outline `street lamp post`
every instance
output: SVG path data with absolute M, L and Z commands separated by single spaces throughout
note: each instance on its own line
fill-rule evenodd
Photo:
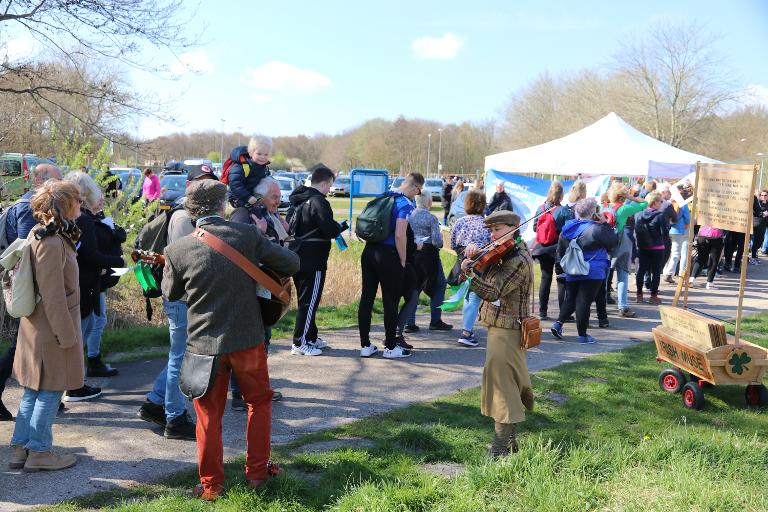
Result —
M 240 126 L 237 127 L 238 133 L 238 146 L 242 145 L 241 144 L 241 133 L 242 127 Z
M 426 173 L 425 173 L 428 177 L 429 173 L 430 163 L 431 143 L 431 133 L 428 133 L 428 150 L 427 154 Z
M 220 151 L 220 158 L 221 162 L 224 162 L 223 154 L 224 136 L 224 125 L 226 121 L 226 120 L 222 118 L 221 120 L 222 124 L 221 142 Z
M 442 175 L 441 151 L 442 143 L 442 133 L 443 129 L 442 128 L 438 128 L 439 135 L 438 156 L 438 160 L 437 169 L 438 175 Z

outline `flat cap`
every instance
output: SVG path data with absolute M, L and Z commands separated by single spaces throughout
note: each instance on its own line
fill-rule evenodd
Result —
M 485 217 L 484 222 L 486 226 L 491 226 L 497 224 L 514 225 L 516 226 L 520 224 L 520 216 L 511 211 L 507 210 L 498 210 Z
M 226 200 L 227 186 L 218 181 L 212 180 L 195 180 L 190 183 L 186 190 L 186 198 L 184 203 L 184 207 L 192 218 L 199 218 L 206 215 L 219 214 Z

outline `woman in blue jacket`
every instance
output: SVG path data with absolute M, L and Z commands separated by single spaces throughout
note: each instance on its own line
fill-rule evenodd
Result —
M 584 259 L 590 268 L 586 275 L 577 275 L 565 274 L 567 293 L 557 321 L 551 327 L 552 335 L 562 340 L 562 327 L 565 320 L 575 313 L 579 344 L 595 343 L 595 339 L 587 333 L 591 305 L 606 278 L 610 265 L 609 252 L 618 244 L 618 237 L 603 215 L 597 213 L 598 205 L 596 199 L 590 197 L 578 201 L 574 207 L 575 219 L 567 220 L 563 228 L 558 244 L 557 257 L 558 265 L 565 254 L 572 240 L 576 240 L 582 250 Z

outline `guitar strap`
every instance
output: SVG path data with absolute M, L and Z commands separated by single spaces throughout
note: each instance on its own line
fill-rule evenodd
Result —
M 277 283 L 241 253 L 233 247 L 211 233 L 203 229 L 198 227 L 193 233 L 194 238 L 205 244 L 228 259 L 242 270 L 254 280 L 265 288 L 275 297 L 284 304 L 288 304 L 290 300 L 289 294 Z

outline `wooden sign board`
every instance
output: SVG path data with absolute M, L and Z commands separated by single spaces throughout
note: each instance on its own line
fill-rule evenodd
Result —
M 656 344 L 658 356 L 676 366 L 707 381 L 714 383 L 714 378 L 711 368 L 704 351 L 696 347 L 694 347 L 684 342 L 673 334 L 665 327 L 657 327 L 652 330 Z
M 668 306 L 659 306 L 663 326 L 677 337 L 688 342 L 688 344 L 706 350 L 720 346 L 725 345 L 727 342 L 724 324 L 719 321 L 705 317 L 689 310 Z
M 754 173 L 729 166 L 707 166 L 701 165 L 698 171 L 697 186 L 696 222 L 699 224 L 742 233 L 749 233 L 752 228 L 752 192 Z

